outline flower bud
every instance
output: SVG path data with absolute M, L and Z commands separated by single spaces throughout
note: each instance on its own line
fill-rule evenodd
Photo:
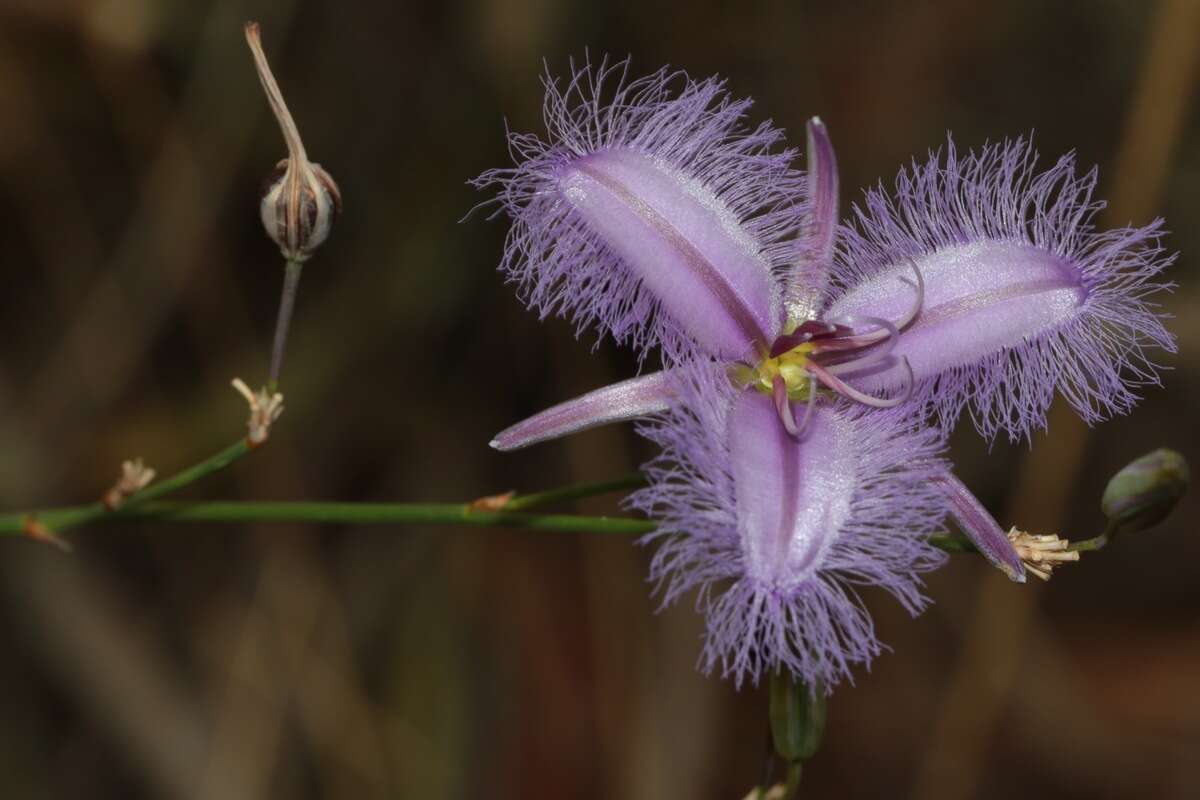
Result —
M 1190 480 L 1189 466 L 1183 456 L 1177 452 L 1163 448 L 1136 459 L 1114 475 L 1108 484 L 1102 497 L 1101 506 L 1103 513 L 1109 518 L 1109 535 L 1137 532 L 1154 526 L 1167 516 L 1187 490 Z

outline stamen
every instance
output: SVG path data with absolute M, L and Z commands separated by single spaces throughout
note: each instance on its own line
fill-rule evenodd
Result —
M 917 281 L 916 286 L 916 299 L 914 304 L 907 315 L 900 321 L 896 323 L 896 327 L 902 330 L 912 323 L 920 313 L 924 305 L 925 285 L 922 274 L 915 261 L 910 258 L 909 262 L 916 276 Z M 901 281 L 908 283 L 902 277 Z
M 802 323 L 791 333 L 777 337 L 769 352 L 769 357 L 775 358 L 799 346 L 815 339 L 822 339 L 839 333 L 839 326 L 828 322 L 822 322 L 815 320 L 807 320 Z
M 796 440 L 802 439 L 811 421 L 817 399 L 817 381 L 810 374 L 808 384 L 808 399 L 806 403 L 805 412 L 798 425 L 794 413 L 795 409 L 789 397 L 786 381 L 780 376 L 776 375 L 773 381 L 773 399 L 782 424 L 789 435 Z
M 894 349 L 900 334 L 898 328 L 889 321 L 878 317 L 856 316 L 849 318 L 856 324 L 875 324 L 879 330 L 862 335 L 830 340 L 817 346 L 814 356 L 818 357 L 828 355 L 820 359 L 822 364 L 829 367 L 861 362 L 866 363 L 873 363 L 888 357 Z M 858 356 L 855 352 L 869 347 L 873 349 L 869 355 Z M 879 333 L 883 333 L 883 338 L 878 338 Z M 838 359 L 850 359 L 845 361 L 838 361 Z M 829 370 L 837 374 L 835 370 Z
M 875 408 L 889 408 L 897 406 L 908 400 L 911 395 L 913 387 L 913 373 L 907 358 L 902 358 L 901 363 L 907 373 L 901 393 L 897 396 L 889 398 L 880 398 L 859 391 L 837 377 L 815 362 L 810 361 L 807 366 L 807 370 L 830 389 L 849 398 Z
M 808 398 L 804 415 L 799 424 L 796 438 L 803 438 L 810 424 L 817 401 L 817 382 L 816 378 L 810 375 L 808 386 Z
M 879 327 L 879 329 L 868 333 L 838 338 L 822 343 L 820 349 L 831 350 L 852 349 L 869 346 L 880 341 L 893 330 L 902 330 L 911 324 L 921 312 L 924 304 L 925 285 L 922 274 L 914 261 L 909 260 L 916 277 L 916 298 L 912 307 L 899 321 L 891 322 L 878 317 L 851 315 L 837 317 L 832 320 L 840 326 L 853 326 L 856 321 L 866 321 Z M 907 279 L 901 279 L 902 282 L 908 283 Z
M 789 399 L 786 381 L 779 375 L 775 375 L 773 382 L 773 398 L 776 409 L 784 428 L 792 438 L 799 439 L 799 433 L 794 416 L 793 410 Z

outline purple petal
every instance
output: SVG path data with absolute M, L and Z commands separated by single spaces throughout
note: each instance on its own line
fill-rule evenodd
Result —
M 918 382 L 955 368 L 977 364 L 993 353 L 999 352 L 1041 332 L 1064 326 L 1075 318 L 1088 297 L 1071 265 L 1051 252 L 1016 242 L 980 241 L 972 244 L 946 247 L 914 259 L 926 282 L 925 304 L 914 322 L 905 329 L 893 352 L 897 357 L 906 356 Z M 910 267 L 902 263 L 853 288 L 829 306 L 828 317 L 872 314 L 878 317 L 901 317 L 911 305 L 914 293 Z M 886 388 L 899 380 L 899 371 L 894 369 L 857 384 L 871 389 Z
M 794 151 L 773 152 L 783 135 L 767 123 L 751 129 L 743 126 L 749 100 L 732 100 L 717 79 L 694 82 L 682 73 L 663 70 L 643 79 L 626 80 L 627 61 L 616 65 L 582 66 L 563 88 L 547 77 L 546 118 L 549 142 L 524 133 L 509 136 L 516 167 L 486 172 L 473 182 L 476 187 L 498 186 L 498 208 L 514 219 L 501 268 L 516 284 L 521 298 L 544 317 L 553 314 L 573 317 L 579 330 L 592 326 L 645 352 L 661 345 L 670 360 L 698 354 L 743 357 L 752 344 L 768 344 L 781 321 L 781 293 L 771 276 L 793 257 L 791 239 L 805 214 L 804 175 L 790 167 Z
M 545 410 L 500 432 L 489 444 L 497 450 L 508 451 L 614 422 L 628 421 L 664 411 L 669 407 L 673 397 L 673 383 L 666 372 L 658 372 L 603 387 Z
M 680 173 L 629 149 L 613 149 L 578 158 L 563 169 L 557 188 L 588 229 L 602 239 L 683 330 L 708 354 L 729 359 L 743 357 L 757 345 L 764 346 L 774 337 L 778 302 L 769 262 L 761 255 L 760 245 L 751 238 L 719 198 Z
M 850 504 L 856 488 L 853 452 L 847 447 L 846 434 L 834 421 L 831 409 L 815 410 L 802 443 L 786 431 L 771 398 L 754 391 L 743 391 L 735 402 L 729 421 L 731 467 L 738 513 L 738 526 L 747 574 L 761 585 L 789 592 L 810 579 L 823 562 L 823 556 L 838 536 L 850 512 Z
M 815 318 L 821 310 L 821 303 L 826 291 L 838 226 L 838 211 L 839 189 L 836 154 L 823 122 L 814 116 L 807 124 L 807 174 L 810 196 L 809 221 L 803 232 L 797 263 L 786 273 L 785 304 L 790 317 L 797 321 Z
M 882 649 L 855 587 L 867 585 L 887 589 L 914 615 L 924 606 L 919 574 L 944 562 L 944 555 L 928 543 L 945 513 L 945 502 L 932 480 L 947 467 L 937 456 L 941 444 L 935 429 L 913 429 L 898 413 L 861 412 L 845 405 L 830 406 L 819 400 L 801 442 L 788 437 L 768 396 L 735 388 L 715 371 L 682 373 L 678 399 L 668 413 L 640 426 L 638 430 L 662 447 L 662 455 L 644 467 L 651 484 L 630 497 L 627 504 L 648 514 L 660 527 L 644 540 L 658 545 L 650 571 L 668 605 L 695 589 L 708 622 L 702 665 L 742 683 L 783 668 L 809 682 L 831 686 L 850 675 L 852 665 L 868 662 Z
M 936 478 L 936 483 L 943 492 L 947 502 L 949 514 L 964 534 L 987 560 L 1002 571 L 1015 582 L 1024 583 L 1026 579 L 1024 565 L 1011 542 L 995 520 L 967 487 L 948 470 Z
M 1142 228 L 1096 232 L 1091 221 L 1102 204 L 1092 199 L 1097 174 L 1076 175 L 1072 157 L 1064 157 L 1045 173 L 1034 173 L 1035 153 L 1021 140 L 985 148 L 960 160 L 955 148 L 899 174 L 894 201 L 879 190 L 868 192 L 864 208 L 856 208 L 857 228 L 843 228 L 835 270 L 837 283 L 847 288 L 826 310 L 827 318 L 856 313 L 895 318 L 913 301 L 913 264 L 925 279 L 925 306 L 915 322 L 904 330 L 894 355 L 907 357 L 918 383 L 914 398 L 937 409 L 943 425 L 950 426 L 968 404 L 979 429 L 988 437 L 1003 429 L 1012 439 L 1025 437 L 1045 424 L 1045 413 L 1057 389 L 1089 423 L 1129 410 L 1137 401 L 1136 388 L 1158 382 L 1150 348 L 1174 351 L 1173 339 L 1162 326 L 1162 314 L 1148 296 L 1169 286 L 1158 276 L 1174 260 L 1160 247 L 1160 222 Z M 856 386 L 873 391 L 895 385 L 903 377 L 896 369 L 857 377 Z

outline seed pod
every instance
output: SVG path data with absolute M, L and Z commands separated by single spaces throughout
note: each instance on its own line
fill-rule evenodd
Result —
M 308 162 L 300 169 L 290 170 L 291 158 L 281 160 L 267 182 L 260 206 L 261 219 L 267 233 L 279 246 L 286 259 L 296 261 L 306 260 L 327 238 L 334 220 L 341 213 L 341 195 L 336 183 L 318 164 Z
M 285 259 L 296 262 L 304 261 L 326 240 L 335 217 L 341 212 L 341 194 L 335 182 L 328 173 L 317 164 L 309 161 L 300 135 L 266 59 L 261 43 L 258 23 L 248 22 L 245 27 L 245 35 L 253 56 L 260 81 L 283 134 L 289 155 L 279 163 L 267 182 L 260 206 L 260 215 L 268 236 L 278 244 Z

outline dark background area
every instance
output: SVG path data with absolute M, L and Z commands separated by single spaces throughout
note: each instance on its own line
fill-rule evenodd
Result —
M 1140 453 L 1169 444 L 1200 464 L 1200 321 L 1196 318 L 1200 148 L 1195 85 L 1200 18 L 1195 1 L 1096 2 L 620 3 L 484 0 L 463 3 L 192 0 L 9 0 L 0 6 L 0 501 L 11 510 L 95 499 L 133 455 L 170 474 L 238 437 L 246 412 L 229 379 L 263 380 L 282 269 L 257 220 L 258 186 L 284 151 L 241 36 L 244 19 L 261 20 L 268 54 L 311 154 L 340 182 L 347 212 L 305 272 L 283 382 L 288 407 L 268 447 L 187 493 L 198 498 L 460 501 L 508 489 L 529 490 L 626 473 L 650 454 L 629 428 L 610 428 L 505 456 L 486 447 L 494 432 L 540 408 L 635 371 L 633 358 L 557 320 L 538 323 L 495 272 L 508 224 L 461 217 L 481 198 L 464 181 L 508 160 L 502 126 L 539 131 L 543 58 L 561 76 L 571 55 L 632 54 L 636 75 L 670 63 L 701 77 L 717 72 L 801 144 L 804 120 L 819 113 L 835 138 L 846 202 L 953 134 L 965 148 L 1033 131 L 1046 161 L 1074 148 L 1082 165 L 1100 164 L 1107 225 L 1167 218 L 1180 288 L 1165 301 L 1181 351 L 1135 413 L 1088 431 L 1060 408 L 1032 446 L 988 445 L 964 427 L 954 441 L 955 462 L 1001 522 L 1082 539 L 1100 531 L 1099 496 L 1110 473 Z M 73 557 L 19 538 L 0 541 L 0 792 L 4 797 L 359 798 L 742 798 L 758 778 L 764 758 L 765 693 L 695 673 L 702 622 L 687 604 L 657 615 L 645 578 L 649 553 L 614 537 L 470 529 L 128 525 L 78 531 Z M 867 596 L 882 639 L 894 648 L 832 698 L 826 741 L 804 774 L 806 798 L 1200 797 L 1200 541 L 1194 495 L 1159 529 L 1088 556 L 1044 585 L 1014 586 L 968 555 L 929 578 L 933 609 L 912 621 L 886 596 Z M 580 504 L 590 514 L 615 511 L 615 497 Z

